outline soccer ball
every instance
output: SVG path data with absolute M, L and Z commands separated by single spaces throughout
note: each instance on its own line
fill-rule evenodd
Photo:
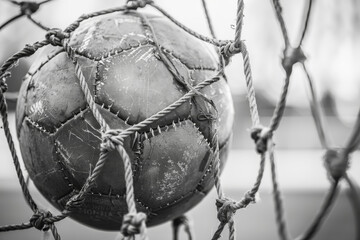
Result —
M 221 168 L 224 164 L 228 152 L 233 120 L 233 106 L 229 88 L 225 79 L 221 77 L 219 81 L 200 91 L 216 105 L 217 111 L 202 97 L 196 96 L 153 124 L 125 139 L 124 146 L 131 159 L 133 173 L 134 189 L 137 210 L 146 213 L 148 217 L 147 224 L 152 226 L 178 217 L 198 203 L 213 187 L 214 157 L 213 137 L 217 129 L 220 149 Z M 69 199 L 79 191 L 91 173 L 99 157 L 102 132 L 87 104 L 75 73 L 75 66 L 61 47 L 48 46 L 32 65 L 21 87 L 17 108 L 17 132 L 24 163 L 31 178 L 37 188 L 53 205 L 62 210 Z M 70 36 L 69 44 L 76 52 L 76 56 L 98 108 L 106 121 L 112 129 L 125 129 L 147 118 L 168 106 L 185 94 L 188 90 L 176 80 L 159 57 L 152 33 L 143 24 L 139 16 L 130 11 L 125 13 L 112 13 L 85 20 Z M 112 151 L 102 171 L 90 193 L 86 194 L 83 204 L 72 208 L 70 217 L 92 227 L 107 230 L 118 230 L 122 222 L 122 218 L 128 211 L 125 199 L 124 165 L 117 151 Z M 146 14 L 154 30 L 158 44 L 180 74 L 190 85 L 195 86 L 201 82 L 216 75 L 220 66 L 217 56 L 213 48 L 190 35 L 165 18 Z M 202 116 L 205 114 L 217 117 L 217 122 Z

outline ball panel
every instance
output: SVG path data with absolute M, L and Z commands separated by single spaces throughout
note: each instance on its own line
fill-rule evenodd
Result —
M 27 91 L 27 99 L 25 109 L 25 115 L 27 116 L 37 123 L 51 132 L 56 131 L 56 128 L 60 127 L 62 123 L 66 121 L 79 111 L 79 109 L 84 108 L 86 104 L 79 82 L 75 74 L 75 69 L 73 64 L 68 58 L 65 53 L 60 53 L 49 62 L 52 64 L 45 64 L 42 68 L 41 74 L 35 74 L 30 80 L 27 89 L 22 88 L 22 91 Z M 96 62 L 83 58 L 79 58 L 79 63 L 81 64 L 84 75 L 88 82 L 90 88 L 92 88 L 95 74 L 96 72 Z
M 77 189 L 80 189 L 94 168 L 99 158 L 100 154 L 101 133 L 99 124 L 97 123 L 90 110 L 88 108 L 82 115 L 75 118 L 63 125 L 56 133 L 56 141 L 62 146 L 58 150 L 64 158 L 68 172 L 70 172 L 75 182 L 74 183 Z M 124 169 L 122 160 L 117 152 L 118 151 L 111 151 L 101 172 L 96 181 L 96 185 L 91 191 L 95 193 L 106 194 L 125 194 L 125 190 Z M 101 110 L 101 112 L 107 122 L 111 123 L 111 127 L 115 129 L 124 129 L 128 127 L 123 121 L 115 116 L 111 113 L 105 110 Z M 131 159 L 135 159 L 135 155 L 131 148 L 132 138 L 127 138 L 124 143 L 124 145 Z
M 46 64 L 52 59 L 60 53 L 64 51 L 62 47 L 56 47 L 49 45 L 48 45 L 41 50 L 40 54 L 38 54 L 36 59 L 34 61 L 29 69 L 28 74 L 29 75 L 33 75 L 42 68 L 42 66 Z
M 168 131 L 163 131 L 145 140 L 143 150 L 141 167 L 134 177 L 135 183 L 135 193 L 137 198 L 142 202 L 146 202 L 150 208 L 154 209 L 171 202 L 186 194 L 190 191 L 194 190 L 208 164 L 210 149 L 205 139 L 190 120 L 177 123 L 175 127 L 169 127 Z M 156 161 L 151 160 L 156 158 Z
M 97 98 L 97 102 L 111 107 L 112 111 L 118 112 L 122 119 L 127 119 L 129 124 L 134 124 L 142 121 L 166 107 L 180 98 L 184 93 L 181 86 L 178 85 L 162 62 L 157 59 L 154 54 L 155 50 L 153 46 L 143 46 L 111 57 L 104 60 L 104 66 L 100 68 L 101 81 L 96 86 Z M 153 126 L 163 126 L 169 124 L 175 119 L 188 117 L 190 108 L 189 103 L 185 103 L 170 114 L 153 124 Z
M 157 39 L 159 44 L 170 51 L 180 58 L 181 58 L 184 63 L 192 68 L 196 68 L 200 67 L 207 68 L 212 68 L 217 69 L 218 65 L 217 62 L 217 58 L 214 52 L 210 50 L 208 45 L 195 38 L 176 25 L 166 18 L 151 18 L 150 16 L 149 20 L 152 25 Z M 206 51 L 199 51 L 199 49 L 206 49 Z
M 234 109 L 233 102 L 230 89 L 227 83 L 223 77 L 220 77 L 220 80 L 204 88 L 200 91 L 207 97 L 214 102 L 217 109 L 217 126 L 218 138 L 221 146 L 229 137 L 231 135 L 234 117 Z M 198 84 L 203 81 L 211 78 L 214 76 L 214 72 L 210 71 L 205 71 L 193 70 L 192 73 L 192 79 L 194 79 L 194 84 Z M 203 121 L 199 121 L 194 115 L 192 120 L 200 126 L 205 123 Z M 213 107 L 206 103 L 211 112 L 216 116 L 216 112 L 214 111 Z
M 200 183 L 198 184 L 197 189 L 198 190 L 205 194 L 207 194 L 213 188 L 214 184 L 214 178 L 215 166 L 216 168 L 212 158 L 212 162 L 209 165 Z M 227 158 L 231 144 L 232 137 L 230 136 L 220 147 L 219 151 L 220 165 L 220 174 L 222 171 L 226 163 Z
M 54 137 L 43 131 L 34 125 L 28 118 L 23 121 L 20 133 L 19 141 L 22 155 L 25 166 L 29 174 L 35 185 L 46 198 L 52 201 L 56 200 L 60 197 L 70 192 L 72 188 L 69 184 L 66 173 L 64 172 L 63 167 L 60 163 L 57 154 L 56 155 L 55 141 Z
M 25 111 L 27 100 L 27 91 L 29 83 L 31 79 L 31 77 L 30 75 L 26 75 L 20 87 L 16 107 L 15 117 L 16 115 L 15 123 L 16 121 L 16 128 L 18 139 L 20 135 L 20 130 L 22 126 L 25 116 Z
M 114 13 L 96 17 L 83 21 L 77 29 L 73 33 L 70 39 L 70 46 L 74 47 L 80 53 L 85 56 L 92 58 L 97 58 L 99 59 L 107 55 L 115 49 L 121 51 L 121 50 L 139 46 L 148 42 L 145 35 L 139 18 L 131 13 Z
M 148 215 L 149 226 L 157 225 L 174 219 L 182 215 L 186 212 L 188 211 L 201 201 L 205 196 L 203 193 L 196 191 L 198 190 L 194 190 L 190 192 L 189 192 L 180 199 L 169 204 L 160 209 L 158 209 L 152 212 L 153 214 Z
M 102 230 L 110 230 L 114 231 L 119 230 L 122 223 L 122 218 L 127 212 L 127 206 L 126 201 L 124 196 L 103 195 L 95 194 L 86 194 L 82 206 L 70 207 L 71 213 L 70 217 L 87 225 Z M 66 204 L 71 197 L 78 193 L 76 190 L 58 200 L 57 205 L 61 208 Z

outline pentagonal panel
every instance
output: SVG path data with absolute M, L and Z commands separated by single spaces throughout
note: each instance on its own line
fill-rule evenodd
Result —
M 80 189 L 94 168 L 99 158 L 100 154 L 101 133 L 99 124 L 98 124 L 89 109 L 84 112 L 85 113 L 80 114 L 62 126 L 55 134 L 57 146 L 57 149 L 62 156 L 64 165 L 68 170 L 71 173 L 74 183 L 78 189 Z M 116 150 L 109 153 L 105 164 L 99 176 L 96 181 L 96 186 L 91 190 L 96 193 L 107 194 L 118 194 L 123 195 L 125 192 L 125 185 L 123 161 Z M 117 129 L 124 129 L 128 127 L 123 121 L 106 110 L 101 110 L 102 115 L 112 128 Z M 124 144 L 131 159 L 135 158 L 134 154 L 131 149 L 131 138 L 127 138 Z
M 229 86 L 222 76 L 220 80 L 210 85 L 203 88 L 200 92 L 204 94 L 208 99 L 213 101 L 216 107 L 217 113 L 211 105 L 200 98 L 197 98 L 200 104 L 202 102 L 203 109 L 208 109 L 212 116 L 217 116 L 216 122 L 218 137 L 221 146 L 229 137 L 231 135 L 234 117 L 234 109 L 233 102 Z M 207 128 L 208 124 L 206 120 L 200 120 L 203 118 L 199 118 L 200 111 L 195 107 L 192 112 L 192 119 L 198 126 L 201 131 L 212 140 L 212 135 Z M 207 79 L 213 78 L 217 73 L 213 71 L 195 70 L 191 72 L 191 77 L 194 81 L 194 85 L 196 85 Z
M 107 58 L 103 62 L 104 65 L 100 71 L 101 80 L 96 83 L 96 97 L 98 104 L 104 104 L 111 107 L 112 111 L 119 112 L 120 117 L 126 120 L 131 124 L 137 123 L 147 118 L 168 106 L 180 98 L 185 92 L 183 87 L 176 82 L 171 74 L 162 62 L 155 57 L 155 48 L 152 46 L 144 46 L 127 51 L 115 56 Z M 161 126 L 171 123 L 173 120 L 182 119 L 188 116 L 190 112 L 189 102 L 187 102 L 155 123 Z
M 100 58 L 108 55 L 108 53 L 116 49 L 120 51 L 126 49 L 136 47 L 142 44 L 146 44 L 148 40 L 146 38 L 139 18 L 131 13 L 115 13 L 91 18 L 82 22 L 78 28 L 73 33 L 69 44 L 82 54 L 91 58 Z

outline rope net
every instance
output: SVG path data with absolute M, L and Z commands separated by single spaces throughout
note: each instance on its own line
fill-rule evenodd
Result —
M 135 204 L 132 167 L 129 155 L 124 147 L 124 140 L 172 111 L 195 96 L 204 97 L 211 105 L 211 100 L 206 99 L 199 91 L 205 87 L 217 82 L 223 74 L 223 69 L 234 55 L 241 54 L 243 60 L 252 128 L 250 137 L 254 140 L 256 150 L 260 157 L 260 164 L 257 177 L 252 187 L 244 194 L 243 198 L 237 201 L 225 195 L 220 180 L 219 140 L 216 133 L 212 139 L 215 170 L 213 175 L 218 198 L 216 202 L 219 224 L 211 239 L 218 240 L 227 224 L 229 229 L 229 240 L 235 240 L 235 223 L 234 216 L 236 211 L 246 207 L 251 203 L 255 203 L 255 195 L 259 190 L 264 172 L 266 160 L 268 157 L 271 169 L 276 216 L 276 220 L 280 239 L 284 240 L 293 239 L 311 239 L 320 228 L 336 199 L 340 181 L 345 180 L 349 186 L 354 199 L 358 198 L 356 185 L 347 174 L 350 156 L 360 145 L 360 111 L 351 135 L 342 148 L 335 148 L 330 145 L 323 125 L 313 81 L 306 65 L 306 58 L 301 45 L 307 33 L 308 23 L 311 16 L 313 1 L 308 1 L 303 27 L 300 31 L 300 39 L 295 48 L 291 43 L 283 16 L 280 0 L 272 0 L 273 6 L 282 34 L 285 47 L 283 52 L 282 65 L 285 71 L 285 75 L 283 88 L 269 125 L 263 127 L 258 113 L 249 55 L 246 44 L 241 37 L 243 22 L 244 0 L 237 0 L 235 36 L 233 40 L 220 40 L 215 38 L 215 34 L 205 0 L 201 0 L 212 37 L 208 37 L 200 34 L 181 24 L 153 1 L 149 0 L 129 0 L 124 6 L 83 15 L 63 30 L 59 29 L 48 28 L 33 18 L 32 14 L 38 11 L 42 5 L 51 0 L 38 3 L 9 1 L 20 7 L 20 13 L 7 21 L 0 26 L 0 30 L 18 18 L 25 16 L 32 22 L 47 32 L 44 40 L 26 46 L 3 63 L 0 69 L 0 110 L 5 134 L 13 160 L 21 188 L 27 202 L 33 213 L 28 222 L 12 225 L 0 226 L 0 232 L 35 228 L 46 232 L 51 231 L 54 239 L 61 239 L 56 227 L 56 223 L 68 217 L 72 209 L 81 205 L 84 200 L 86 193 L 90 192 L 106 162 L 108 155 L 111 151 L 117 151 L 124 163 L 124 174 L 126 185 L 126 201 L 129 212 L 124 216 L 121 228 L 121 239 L 135 239 L 136 234 L 142 239 L 148 239 L 146 228 L 146 214 L 137 211 Z M 141 18 L 143 24 L 153 31 L 151 24 L 145 16 L 136 9 L 146 7 L 153 8 L 188 33 L 197 38 L 214 46 L 218 54 L 221 66 L 218 72 L 211 78 L 205 80 L 193 87 L 188 85 L 188 92 L 172 104 L 148 118 L 123 130 L 111 129 L 99 110 L 96 104 L 77 58 L 77 52 L 69 44 L 69 38 L 84 20 L 110 13 L 132 11 Z M 8 115 L 6 99 L 4 94 L 7 90 L 6 80 L 10 75 L 9 70 L 14 67 L 19 60 L 30 56 L 46 45 L 61 46 L 75 66 L 75 72 L 88 105 L 94 117 L 101 127 L 102 135 L 102 140 L 99 159 L 80 191 L 68 200 L 64 210 L 57 215 L 41 210 L 33 199 L 21 170 L 13 139 L 9 129 Z M 305 72 L 311 95 L 311 110 L 317 131 L 324 151 L 324 162 L 330 177 L 331 186 L 318 213 L 306 231 L 298 237 L 292 237 L 289 232 L 285 218 L 281 193 L 277 179 L 275 159 L 273 137 L 281 122 L 286 104 L 293 66 L 298 63 Z M 187 217 L 183 216 L 173 220 L 174 239 L 178 239 L 179 228 L 183 225 L 189 239 L 194 239 Z M 161 59 L 177 81 L 182 81 L 176 69 L 153 37 Z M 355 211 L 359 209 L 354 202 Z

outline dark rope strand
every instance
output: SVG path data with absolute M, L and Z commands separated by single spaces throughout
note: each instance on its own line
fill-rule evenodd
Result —
M 278 127 L 283 116 L 284 111 L 286 106 L 286 99 L 288 94 L 288 90 L 290 81 L 290 76 L 288 73 L 285 79 L 284 86 L 283 85 L 281 96 L 277 104 L 275 109 L 271 120 L 270 127 L 269 127 L 272 132 L 276 130 Z
M 360 204 L 359 206 L 360 200 L 360 189 L 356 182 L 354 181 L 346 174 L 344 177 L 349 187 L 348 194 L 347 194 L 352 205 L 355 221 L 356 236 L 355 238 L 356 240 L 360 240 L 360 227 L 359 229 L 360 223 Z
M 113 8 L 105 10 L 94 12 L 89 14 L 85 14 L 81 16 L 74 22 L 67 27 L 64 31 L 65 32 L 69 33 L 74 31 L 77 27 L 78 28 L 81 22 L 88 19 L 99 16 L 116 12 L 120 11 L 124 11 L 128 9 L 127 8 L 123 6 L 121 7 Z
M 359 109 L 357 117 L 356 122 L 351 135 L 344 149 L 345 155 L 347 155 L 353 152 L 359 147 L 360 143 L 360 109 Z
M 33 19 L 32 15 L 27 15 L 27 18 L 36 25 L 42 29 L 46 31 L 49 31 L 50 29 L 51 28 L 47 27 L 34 19 Z
M 26 182 L 22 173 L 20 163 L 17 155 L 15 146 L 13 140 L 12 135 L 9 128 L 8 116 L 6 100 L 5 99 L 1 89 L 0 90 L 0 111 L 2 118 L 3 124 L 3 128 L 8 144 L 13 160 L 15 169 L 17 174 L 18 178 L 23 194 L 24 195 L 26 200 L 33 212 L 35 212 L 38 208 L 31 195 L 27 187 Z
M 338 181 L 334 181 L 332 184 L 330 189 L 318 213 L 311 225 L 304 234 L 296 238 L 296 240 L 310 240 L 319 229 L 322 223 L 327 215 L 330 211 L 331 207 L 334 203 L 336 199 L 338 191 Z
M 172 221 L 173 235 L 173 240 L 179 240 L 179 228 L 182 226 L 184 226 L 184 230 L 188 238 L 188 240 L 193 240 L 194 238 L 191 229 L 191 225 L 190 225 L 188 217 L 184 215 L 181 216 L 176 218 Z
M 303 29 L 301 35 L 298 45 L 299 46 L 301 46 L 305 37 L 305 36 L 308 31 L 307 32 L 309 20 L 311 15 L 312 6 L 313 4 L 313 0 L 308 0 L 308 3 L 306 11 L 306 16 Z
M 306 74 L 311 96 L 310 103 L 311 112 L 314 120 L 317 131 L 321 144 L 324 149 L 328 149 L 329 147 L 329 142 L 326 136 L 320 112 L 320 107 L 318 103 L 318 99 L 316 93 L 314 84 L 312 79 L 306 67 L 305 63 L 302 63 L 302 66 L 305 73 Z
M 207 22 L 207 23 L 210 33 L 212 37 L 212 38 L 216 39 L 216 35 L 214 30 L 212 22 L 208 9 L 207 5 L 206 0 L 202 0 L 203 9 L 204 11 Z
M 165 16 L 171 21 L 181 28 L 185 31 L 197 38 L 201 40 L 209 43 L 219 47 L 223 45 L 224 45 L 225 41 L 218 40 L 213 38 L 209 38 L 198 33 L 190 29 L 184 25 L 182 24 L 170 15 L 164 10 L 154 3 L 150 3 L 149 5 L 153 7 L 163 14 Z
M 61 237 L 57 230 L 56 226 L 54 225 L 56 224 L 50 224 L 50 229 L 54 238 L 54 240 L 61 240 Z
M 35 43 L 31 45 L 27 45 L 20 51 L 15 54 L 7 60 L 4 63 L 0 68 L 0 76 L 13 67 L 16 62 L 22 58 L 31 56 L 32 55 L 40 48 L 41 48 L 49 44 L 50 43 L 46 40 L 44 40 L 40 42 L 35 42 Z
M 278 21 L 280 25 L 284 41 L 285 45 L 285 48 L 288 48 L 290 45 L 290 43 L 287 30 L 286 27 L 285 22 L 282 15 L 282 8 L 279 0 L 272 0 L 276 14 Z
M 9 24 L 21 17 L 25 15 L 23 13 L 19 13 L 21 14 L 16 15 L 5 22 L 0 26 L 0 30 L 1 30 Z
M 119 136 L 120 139 L 124 139 L 129 136 L 135 132 L 140 130 L 144 128 L 160 118 L 166 115 L 171 112 L 175 109 L 191 99 L 196 93 L 192 90 L 188 92 L 179 99 L 172 104 L 155 114 L 139 123 L 132 126 L 122 131 Z M 215 82 L 219 81 L 219 76 L 215 76 L 215 77 L 205 80 L 194 87 L 198 91 L 207 86 L 210 85 Z
M 29 229 L 33 227 L 31 223 L 29 222 L 27 223 L 18 224 L 14 225 L 10 225 L 0 226 L 0 232 L 5 232 L 9 231 L 22 230 Z
M 275 206 L 276 220 L 278 227 L 278 231 L 281 239 L 283 240 L 287 240 L 291 238 L 287 229 L 284 214 L 283 201 L 282 203 L 281 193 L 278 184 L 276 169 L 276 165 L 275 161 L 274 150 L 273 142 L 269 138 L 268 144 L 270 160 L 273 191 L 274 200 Z
M 45 0 L 43 1 L 38 3 L 38 5 L 42 5 L 52 1 L 54 0 Z

